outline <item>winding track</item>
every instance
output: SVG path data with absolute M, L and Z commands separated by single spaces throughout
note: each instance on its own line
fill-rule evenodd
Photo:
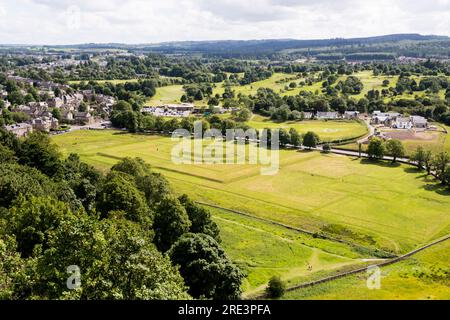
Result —
M 450 234 L 443 237 L 428 244 L 418 248 L 398 257 L 387 260 L 387 261 L 372 265 L 374 266 L 381 267 L 393 264 L 401 261 L 415 254 L 428 248 L 448 240 L 450 239 Z M 368 268 L 360 268 L 355 270 L 328 277 L 314 281 L 302 284 L 288 288 L 287 291 L 290 291 L 302 288 L 313 286 L 318 284 L 330 281 L 340 278 L 358 273 L 365 272 Z
M 443 237 L 400 256 L 394 256 L 393 258 L 387 259 L 380 263 L 371 265 L 371 266 L 382 267 L 396 263 L 397 263 L 428 248 L 448 240 L 450 239 L 450 234 Z M 313 286 L 338 279 L 367 271 L 367 267 L 363 267 L 354 270 L 345 272 L 313 281 L 293 286 L 286 289 L 286 291 L 290 291 Z M 252 215 L 247 213 L 218 206 L 202 202 L 196 201 L 199 205 L 207 206 L 224 210 L 233 213 L 246 216 L 252 218 L 283 227 L 292 230 L 310 235 L 314 235 L 314 233 L 310 231 L 294 227 L 281 223 Z M 326 239 L 348 244 L 354 246 L 358 246 L 358 245 L 344 241 L 345 240 L 338 239 L 331 237 L 325 237 Z M 265 298 L 266 294 L 261 294 L 261 295 L 251 297 L 254 299 Z
M 317 280 L 301 284 L 287 288 L 286 291 L 293 291 L 299 289 L 313 286 L 345 277 L 359 273 L 366 272 L 368 267 L 365 267 L 354 270 L 327 277 Z M 450 234 L 443 237 L 428 244 L 411 251 L 401 256 L 387 260 L 387 261 L 372 265 L 378 267 L 382 267 L 396 263 L 402 261 L 407 258 L 415 254 L 428 248 L 448 240 L 450 239 Z M 266 294 L 262 294 L 253 298 L 261 298 L 266 298 Z

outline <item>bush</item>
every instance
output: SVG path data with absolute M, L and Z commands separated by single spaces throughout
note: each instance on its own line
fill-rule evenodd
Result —
M 325 153 L 329 153 L 331 149 L 331 148 L 330 144 L 327 143 L 323 145 L 322 149 Z
M 267 295 L 271 298 L 279 298 L 283 296 L 285 292 L 286 288 L 285 284 L 281 279 L 279 276 L 273 276 L 270 280 L 268 286 L 266 290 Z

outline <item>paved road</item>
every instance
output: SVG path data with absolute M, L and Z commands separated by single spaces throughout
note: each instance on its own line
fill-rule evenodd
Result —
M 369 133 L 364 137 L 358 140 L 357 143 L 363 143 L 367 141 L 368 141 L 369 138 L 375 134 L 375 129 L 370 123 L 370 119 L 369 121 L 368 119 L 364 121 L 369 131 Z
M 344 155 L 351 156 L 359 157 L 360 155 L 358 151 L 354 151 L 337 149 L 332 148 L 329 152 L 332 153 Z M 396 161 L 406 163 L 411 163 L 409 159 L 407 158 L 397 158 Z M 387 160 L 392 161 L 394 157 L 388 156 L 383 156 L 382 160 Z M 315 148 L 311 148 L 311 150 L 322 151 L 320 152 L 324 151 L 323 150 L 321 146 Z M 368 154 L 364 152 L 361 152 L 361 157 L 365 158 L 369 158 Z M 304 147 L 300 147 L 301 150 L 310 150 L 309 148 Z

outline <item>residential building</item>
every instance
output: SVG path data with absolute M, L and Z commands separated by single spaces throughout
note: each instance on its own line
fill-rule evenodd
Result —
M 76 112 L 74 116 L 75 121 L 80 124 L 90 124 L 94 122 L 94 118 L 92 116 L 89 112 Z
M 317 119 L 335 119 L 339 118 L 339 113 L 337 112 L 317 112 L 317 116 L 316 114 Z
M 47 101 L 48 102 L 48 106 L 52 107 L 53 108 L 60 108 L 63 104 L 63 100 L 61 98 L 57 97 L 53 98 L 52 98 Z
M 312 119 L 313 117 L 313 113 L 311 112 L 303 112 L 303 118 L 306 119 Z
M 343 116 L 344 116 L 345 119 L 357 119 L 359 114 L 359 112 L 357 111 L 345 111 Z
M 64 110 L 62 113 L 61 117 L 63 121 L 70 122 L 74 120 L 74 113 L 70 110 Z
M 33 129 L 31 125 L 27 123 L 19 123 L 15 124 L 6 126 L 5 127 L 6 130 L 13 133 L 14 134 L 18 137 L 23 137 L 27 135 L 33 131 Z
M 392 126 L 393 128 L 400 129 L 411 129 L 413 126 L 413 124 L 410 117 L 397 117 L 395 121 Z
M 48 132 L 52 129 L 57 129 L 59 125 L 59 121 L 55 118 L 44 117 L 40 118 L 32 119 L 31 124 L 34 130 L 44 131 Z
M 415 128 L 426 128 L 428 127 L 428 123 L 427 119 L 421 116 L 410 116 L 412 123 Z

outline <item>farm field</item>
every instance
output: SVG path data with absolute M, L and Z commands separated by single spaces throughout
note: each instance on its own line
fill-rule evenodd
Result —
M 379 300 L 404 299 L 419 299 L 423 300 L 436 299 L 450 299 L 450 270 L 448 262 L 450 259 L 450 240 L 446 241 L 419 253 L 403 261 L 393 265 L 381 268 L 381 288 L 377 289 L 369 290 L 366 285 L 367 276 L 362 273 L 315 286 L 310 288 L 299 289 L 288 293 L 283 297 L 286 299 L 315 299 L 319 300 L 330 299 L 366 300 L 373 299 Z
M 273 128 L 285 128 L 283 129 L 295 128 L 299 133 L 304 134 L 309 131 L 313 131 L 317 133 L 322 141 L 328 141 L 345 140 L 359 137 L 368 133 L 367 127 L 364 123 L 355 121 L 341 120 L 336 121 L 314 120 L 295 121 L 281 122 L 283 123 L 274 122 L 268 118 L 257 115 L 255 115 L 246 123 L 251 127 L 256 129 Z
M 410 166 L 384 163 L 373 163 L 363 160 L 336 155 L 325 155 L 314 152 L 280 151 L 280 169 L 277 175 L 269 176 L 260 175 L 260 166 L 247 164 L 239 165 L 177 165 L 172 162 L 170 156 L 174 142 L 168 137 L 129 134 L 115 131 L 76 131 L 68 134 L 56 136 L 52 139 L 60 146 L 64 154 L 71 152 L 79 153 L 82 159 L 101 169 L 107 169 L 118 161 L 118 157 L 141 157 L 168 178 L 177 192 L 186 193 L 196 200 L 236 210 L 316 232 L 322 232 L 373 248 L 379 248 L 401 254 L 447 233 L 450 229 L 448 210 L 450 203 L 449 192 Z

